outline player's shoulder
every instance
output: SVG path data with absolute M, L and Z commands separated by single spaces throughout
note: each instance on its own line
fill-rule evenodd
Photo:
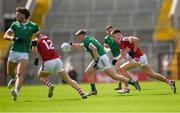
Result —
M 104 38 L 106 41 L 109 37 L 109 35 L 106 35 Z
M 128 37 L 124 37 L 123 36 L 122 41 L 132 41 L 130 40 L 136 36 L 126 36 Z
M 122 41 L 129 41 L 130 39 L 129 35 L 128 37 L 124 37 L 123 36 Z
M 86 36 L 84 40 L 83 41 L 84 45 L 88 45 L 93 42 L 93 41 L 95 38 L 91 36 Z
M 95 38 L 92 36 L 88 35 L 84 38 L 88 39 Z
M 51 40 L 47 37 L 49 36 L 44 35 L 39 39 L 44 40 L 48 40 L 46 39 Z
M 19 22 L 18 21 L 14 21 L 13 24 L 19 24 Z
M 31 21 L 29 21 L 29 23 L 30 25 L 37 26 L 37 24 Z
M 133 36 L 127 36 L 129 37 L 124 37 L 123 36 L 122 41 L 127 41 L 131 43 L 133 43 L 131 42 L 135 39 L 139 39 L 137 37 Z
M 20 23 L 18 21 L 14 21 L 12 24 L 12 25 L 16 25 Z
M 90 36 L 86 36 L 84 40 L 84 42 L 86 42 L 90 41 L 94 39 L 94 37 Z

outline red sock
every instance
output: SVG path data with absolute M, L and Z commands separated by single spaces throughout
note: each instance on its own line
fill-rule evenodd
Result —
M 53 84 L 48 80 L 44 81 L 43 83 L 49 87 L 53 86 Z
M 84 93 L 80 87 L 78 90 L 77 88 L 78 93 L 82 96 Z

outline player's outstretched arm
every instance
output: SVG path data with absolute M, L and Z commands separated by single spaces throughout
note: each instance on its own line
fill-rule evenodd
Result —
M 71 46 L 75 48 L 83 48 L 83 43 L 70 43 Z

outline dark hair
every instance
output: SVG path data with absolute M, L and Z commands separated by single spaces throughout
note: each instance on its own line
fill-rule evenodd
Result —
M 78 30 L 75 34 L 75 36 L 78 36 L 84 34 L 86 35 L 87 34 L 85 29 L 82 29 Z
M 17 7 L 16 10 L 16 12 L 23 13 L 21 14 L 25 15 L 25 18 L 28 19 L 30 15 L 30 14 L 29 10 L 24 7 Z
M 107 27 L 106 25 L 106 30 L 111 29 L 109 28 L 113 29 L 113 26 L 112 25 L 108 25 Z
M 118 33 L 122 33 L 121 32 L 119 29 L 115 29 L 111 31 L 111 35 Z

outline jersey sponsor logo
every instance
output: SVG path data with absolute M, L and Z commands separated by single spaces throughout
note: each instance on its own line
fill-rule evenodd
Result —
M 26 30 L 28 28 L 25 26 L 23 26 L 23 29 Z

